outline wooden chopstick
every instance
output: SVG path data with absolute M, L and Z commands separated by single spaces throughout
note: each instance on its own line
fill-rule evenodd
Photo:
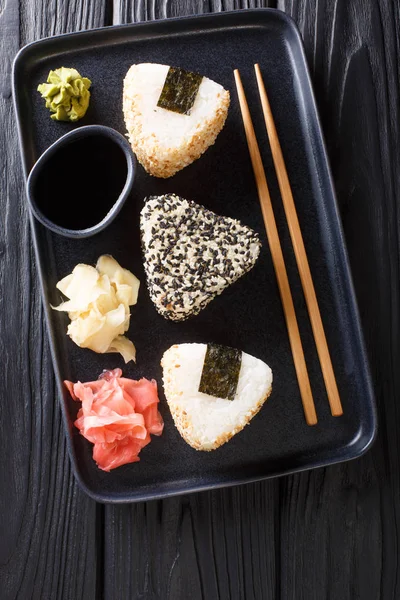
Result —
M 268 136 L 287 221 L 293 246 L 311 323 L 322 372 L 326 388 L 332 416 L 342 416 L 343 411 L 324 330 L 308 260 L 298 219 L 292 192 L 280 144 L 271 109 L 259 66 L 259 64 L 254 65 L 263 112 Z
M 313 425 L 317 423 L 317 418 L 301 340 L 282 250 L 280 242 L 266 178 L 260 153 L 251 118 L 239 72 L 236 68 L 234 73 L 244 127 L 257 187 L 263 217 L 272 258 L 284 311 L 294 363 L 301 395 L 305 417 L 308 425 Z

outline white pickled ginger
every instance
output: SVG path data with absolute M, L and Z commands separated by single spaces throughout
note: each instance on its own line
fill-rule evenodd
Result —
M 123 334 L 128 330 L 130 322 L 130 306 L 136 305 L 140 282 L 130 271 L 121 267 L 113 257 L 108 255 L 104 255 L 99 258 L 95 267 L 84 264 L 78 264 L 71 273 L 58 282 L 56 287 L 69 299 L 53 309 L 60 311 L 67 312 L 71 321 L 66 332 L 77 345 L 83 348 L 88 348 L 98 353 L 119 352 L 126 362 L 136 359 L 136 352 L 134 344 L 127 338 Z

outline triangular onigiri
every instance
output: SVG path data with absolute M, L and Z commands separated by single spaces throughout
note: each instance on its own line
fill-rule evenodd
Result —
M 166 398 L 177 429 L 188 444 L 197 450 L 211 451 L 219 447 L 244 428 L 261 408 L 272 391 L 272 371 L 266 363 L 242 351 L 240 370 L 235 394 L 232 400 L 213 396 L 199 391 L 207 348 L 206 344 L 193 344 L 172 345 L 164 354 L 162 360 L 164 389 Z
M 261 245 L 257 234 L 250 228 L 231 218 L 220 216 L 202 206 L 172 194 L 148 198 L 141 212 L 140 224 L 144 259 L 144 264 L 150 296 L 160 314 L 171 320 L 180 321 L 199 313 L 211 300 L 253 267 L 258 257 Z
M 142 63 L 131 66 L 124 80 L 123 95 L 123 110 L 130 143 L 139 161 L 150 174 L 157 177 L 168 178 L 200 157 L 215 140 L 225 123 L 230 101 L 229 92 L 219 84 L 205 77 L 201 81 L 190 114 L 182 114 L 157 106 L 170 67 L 162 64 Z

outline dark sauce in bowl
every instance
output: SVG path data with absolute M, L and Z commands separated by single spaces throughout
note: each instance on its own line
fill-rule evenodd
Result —
M 43 154 L 32 171 L 28 181 L 28 198 L 35 216 L 45 225 L 54 231 L 72 237 L 82 237 L 93 234 L 102 229 L 114 218 L 130 190 L 134 175 L 134 159 L 128 143 L 121 134 L 111 129 L 99 126 L 89 126 L 72 131 L 59 140 Z

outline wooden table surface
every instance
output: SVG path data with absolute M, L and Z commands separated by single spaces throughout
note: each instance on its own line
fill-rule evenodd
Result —
M 400 14 L 398 0 L 153 0 L 0 0 L 0 329 L 2 371 L 0 409 L 0 599 L 166 599 L 355 600 L 399 600 L 400 452 L 400 271 L 399 250 L 400 220 L 400 145 L 399 48 Z M 273 6 L 289 13 L 298 24 L 304 40 L 332 168 L 369 355 L 378 406 L 379 436 L 373 448 L 361 460 L 256 484 L 135 505 L 99 506 L 80 490 L 71 471 L 57 399 L 29 229 L 10 84 L 11 63 L 20 46 L 46 36 L 101 26 L 206 12 Z

